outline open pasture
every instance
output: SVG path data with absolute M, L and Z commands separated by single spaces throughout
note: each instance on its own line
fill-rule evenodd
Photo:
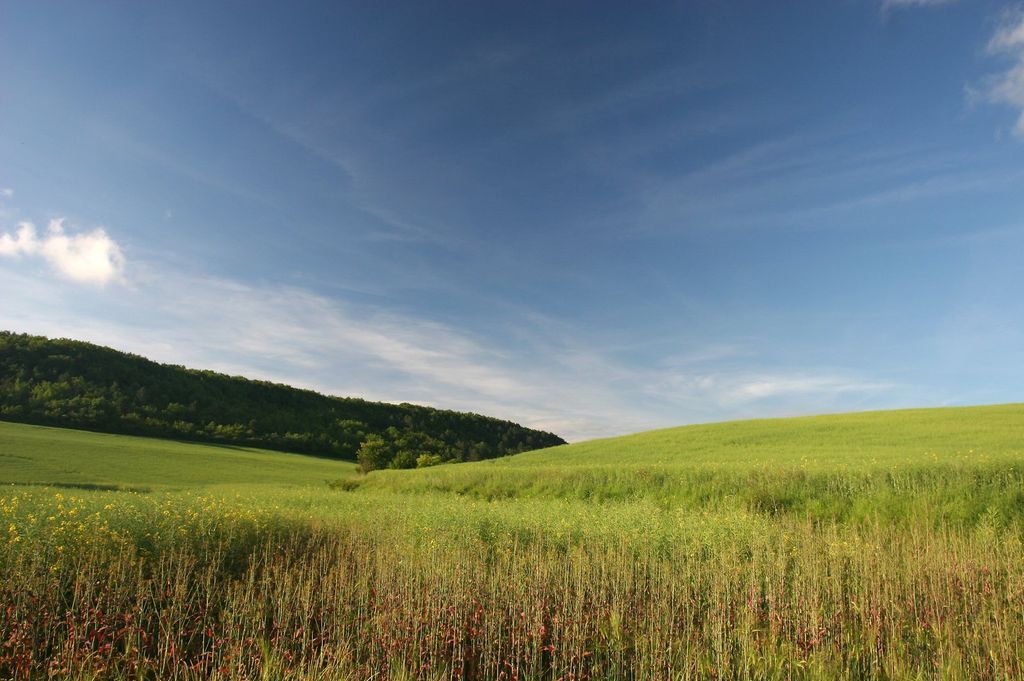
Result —
M 0 484 L 26 484 L 113 488 L 190 489 L 219 484 L 266 484 L 276 486 L 321 484 L 326 480 L 356 472 L 355 466 L 345 462 L 236 446 L 185 442 L 0 422 Z
M 356 476 L 353 465 L 274 453 L 247 452 L 0 424 L 0 453 L 20 455 L 21 468 L 2 466 L 11 482 L 85 483 L 150 489 L 127 491 L 8 485 L 0 495 L 0 675 L 13 678 L 548 679 L 993 679 L 1024 678 L 1024 484 L 1024 406 L 902 411 L 694 426 L 573 445 L 486 462 Z M 109 468 L 74 468 L 76 478 L 56 478 L 58 449 L 77 439 Z M 143 451 L 148 441 L 154 454 L 117 474 L 117 457 Z M 170 456 L 191 449 L 192 464 L 173 465 Z

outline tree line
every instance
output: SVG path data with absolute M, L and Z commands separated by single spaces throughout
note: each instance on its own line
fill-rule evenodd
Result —
M 407 404 L 393 404 L 324 395 L 279 384 L 153 362 L 143 357 L 84 342 L 0 331 L 0 419 L 108 432 L 252 446 L 359 461 L 365 471 L 380 468 L 409 468 L 444 462 L 486 459 L 565 443 L 559 436 L 491 417 Z

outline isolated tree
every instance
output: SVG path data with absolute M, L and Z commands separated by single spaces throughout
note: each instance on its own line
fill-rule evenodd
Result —
M 357 458 L 361 470 L 364 474 L 374 470 L 388 467 L 392 456 L 391 446 L 386 440 L 378 435 L 370 434 L 361 445 L 357 453 Z

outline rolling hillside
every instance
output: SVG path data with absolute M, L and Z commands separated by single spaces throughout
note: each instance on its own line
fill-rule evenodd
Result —
M 503 468 L 558 464 L 569 468 L 599 465 L 683 466 L 801 468 L 820 470 L 847 467 L 903 466 L 959 459 L 965 462 L 978 462 L 991 457 L 1024 457 L 1024 403 L 986 406 L 896 410 L 714 423 L 655 430 L 621 437 L 593 440 L 542 451 L 534 451 L 495 463 Z
M 112 349 L 78 341 L 0 332 L 0 419 L 12 421 L 107 432 L 222 443 L 306 453 L 352 460 L 356 459 L 364 443 L 372 442 L 364 468 L 417 466 L 417 457 L 427 454 L 435 461 L 468 461 L 484 459 L 565 443 L 559 436 L 489 417 L 406 404 L 392 404 L 329 396 L 277 384 L 158 363 Z
M 302 455 L 232 446 L 192 443 L 0 422 L 0 485 L 11 483 L 105 489 L 191 489 L 215 485 L 264 485 L 278 487 L 301 485 L 323 485 L 325 480 L 356 473 L 356 467 L 350 463 Z
M 885 519 L 897 522 L 903 514 L 919 512 L 939 520 L 973 524 L 989 511 L 1024 520 L 1024 404 L 905 410 L 717 423 L 651 431 L 628 436 L 583 442 L 459 467 L 446 466 L 419 472 L 380 471 L 361 480 L 366 489 L 408 493 L 450 494 L 484 500 L 567 499 L 597 502 L 648 500 L 664 507 L 700 510 L 724 509 L 773 515 L 781 513 L 827 520 Z
M 412 679 L 582 678 L 781 679 L 1024 679 L 1024 449 L 1022 404 L 985 407 L 899 411 L 701 425 L 582 443 L 495 460 L 357 475 L 355 465 L 292 454 L 0 423 L 0 483 L 0 503 L 0 614 L 0 636 L 12 643 L 0 660 L 0 677 L 45 677 L 56 659 L 68 678 L 123 678 L 138 667 L 153 670 L 153 678 Z
M 531 506 L 540 515 L 558 513 L 547 506 L 564 501 L 599 507 L 609 503 L 652 503 L 661 508 L 793 516 L 845 522 L 880 520 L 899 523 L 906 514 L 919 513 L 937 520 L 974 525 L 988 513 L 1024 520 L 1024 404 L 975 407 L 904 410 L 720 423 L 672 428 L 533 451 L 498 459 L 411 471 L 381 470 L 360 477 L 352 464 L 240 447 L 197 444 L 0 423 L 0 482 L 185 488 L 208 485 L 264 485 L 250 494 L 273 494 L 275 487 L 314 485 L 300 506 L 336 506 L 323 483 L 331 480 L 351 492 L 346 502 L 367 508 L 423 506 L 466 499 Z

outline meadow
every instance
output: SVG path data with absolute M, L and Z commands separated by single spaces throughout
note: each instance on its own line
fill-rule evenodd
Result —
M 0 678 L 391 679 L 1024 679 L 1024 404 L 989 407 L 869 413 L 693 426 L 570 445 L 489 461 L 359 475 L 353 464 L 272 452 L 207 446 L 0 423 Z

